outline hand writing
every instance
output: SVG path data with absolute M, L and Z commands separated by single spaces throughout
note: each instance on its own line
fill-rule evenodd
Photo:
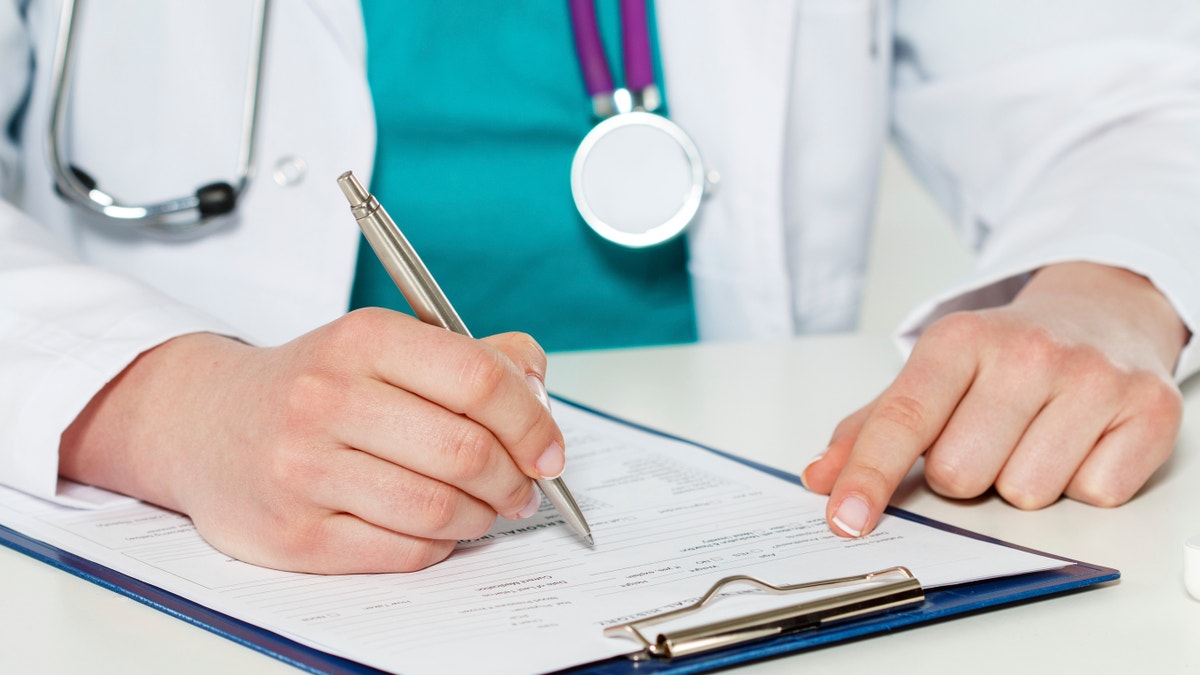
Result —
M 60 474 L 122 492 L 186 513 L 209 542 L 232 557 L 275 568 L 324 573 L 403 571 L 423 568 L 448 556 L 457 540 L 481 536 L 500 514 L 514 518 L 532 515 L 541 498 L 530 479 L 562 472 L 563 436 L 536 395 L 544 377 L 545 355 L 530 337 L 513 333 L 476 341 L 387 310 L 359 310 L 278 348 L 258 348 L 212 334 L 184 335 L 147 352 L 97 396 L 62 438 Z

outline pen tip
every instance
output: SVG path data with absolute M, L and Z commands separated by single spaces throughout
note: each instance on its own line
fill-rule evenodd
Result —
M 589 547 L 594 547 L 594 540 L 593 535 L 589 533 L 589 534 L 586 535 L 585 539 Z

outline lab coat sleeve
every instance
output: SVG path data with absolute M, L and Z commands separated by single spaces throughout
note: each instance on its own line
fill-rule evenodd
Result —
M 965 3 L 949 0 L 897 2 L 893 112 L 893 137 L 912 167 L 950 214 L 964 240 L 980 254 L 970 277 L 922 305 L 903 322 L 897 334 L 902 349 L 909 350 L 922 330 L 946 313 L 1008 303 L 1035 269 L 1062 261 L 1091 261 L 1129 269 L 1150 279 L 1172 304 L 1193 335 L 1176 367 L 1180 381 L 1200 369 L 1196 335 L 1200 322 L 1200 94 L 1200 6 L 1193 0 L 1060 0 L 981 0 Z
M 75 489 L 58 481 L 58 450 L 61 434 L 99 390 L 141 353 L 175 336 L 202 331 L 233 333 L 227 326 L 208 316 L 177 303 L 139 282 L 78 262 L 61 242 L 12 203 L 19 177 L 21 150 L 14 139 L 27 97 L 32 63 L 19 3 L 0 1 L 0 130 L 4 131 L 0 146 L 0 204 L 0 483 L 40 497 L 83 507 L 106 502 L 103 491 Z

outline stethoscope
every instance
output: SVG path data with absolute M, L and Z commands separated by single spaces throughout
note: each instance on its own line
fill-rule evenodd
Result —
M 706 173 L 697 146 L 679 126 L 655 112 L 662 103 L 654 79 L 646 0 L 621 0 L 625 88 L 616 89 L 600 38 L 593 0 L 569 0 L 577 53 L 595 115 L 602 120 L 582 140 L 571 165 L 572 196 L 585 223 L 606 240 L 635 249 L 663 243 L 680 234 L 695 217 L 706 192 L 718 179 L 714 172 Z M 100 188 L 98 181 L 67 158 L 62 140 L 66 132 L 76 17 L 76 0 L 64 0 L 52 76 L 55 83 L 47 145 L 57 191 L 72 204 L 127 228 L 145 233 L 175 236 L 201 234 L 216 217 L 232 213 L 251 180 L 266 39 L 268 0 L 257 0 L 253 21 L 257 43 L 251 52 L 236 176 L 233 182 L 218 181 L 199 187 L 190 195 L 155 203 L 136 205 L 124 203 Z
M 109 193 L 102 190 L 91 175 L 69 162 L 61 139 L 65 136 L 76 16 L 76 0 L 64 0 L 51 79 L 55 83 L 47 145 L 57 190 L 62 197 L 72 204 L 129 228 L 152 234 L 179 235 L 200 234 L 215 218 L 232 212 L 251 179 L 256 131 L 256 122 L 265 49 L 268 0 L 258 0 L 254 10 L 254 31 L 257 43 L 251 52 L 243 112 L 243 121 L 236 176 L 233 182 L 218 181 L 198 187 L 193 194 L 156 203 L 137 205 L 123 203 Z
M 654 78 L 646 0 L 620 0 L 625 89 L 615 89 L 597 24 L 594 0 L 569 0 L 575 47 L 594 114 L 602 120 L 583 138 L 571 164 L 571 189 L 576 206 L 585 223 L 600 236 L 619 245 L 634 248 L 650 247 L 676 238 L 696 216 L 706 192 L 720 179 L 715 172 L 706 172 L 695 142 L 675 123 L 656 112 L 662 101 Z

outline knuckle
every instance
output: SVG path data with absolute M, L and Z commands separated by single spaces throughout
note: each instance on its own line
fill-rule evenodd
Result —
M 1033 488 L 1027 481 L 1019 480 L 1007 480 L 1002 478 L 996 482 L 996 491 L 1003 499 L 1019 509 L 1029 511 L 1042 509 L 1054 503 L 1060 495 L 1049 491 L 1040 491 Z
M 1113 383 L 1124 375 L 1116 365 L 1107 355 L 1097 348 L 1083 345 L 1070 348 L 1067 369 L 1081 379 L 1086 381 L 1090 384 L 1106 384 Z
M 314 486 L 329 479 L 326 463 L 322 461 L 318 453 L 303 451 L 293 444 L 282 444 L 270 448 L 265 454 L 261 476 L 266 490 L 279 494 L 281 490 L 289 492 L 295 491 L 300 493 L 311 490 Z
M 455 541 L 425 540 L 406 538 L 394 553 L 395 565 L 398 572 L 414 572 L 428 567 L 448 557 L 455 545 Z
M 451 481 L 457 484 L 475 483 L 487 475 L 491 464 L 494 440 L 488 431 L 479 425 L 463 422 L 447 429 L 443 442 L 441 456 L 445 459 L 445 464 L 452 477 Z
M 541 346 L 531 335 L 521 332 L 511 332 L 497 336 L 505 344 L 508 351 L 520 362 L 530 365 L 540 372 L 545 371 L 547 360 L 545 352 Z
M 385 328 L 384 324 L 396 314 L 392 311 L 379 307 L 364 307 L 353 310 L 346 315 L 342 324 L 353 332 L 362 331 L 371 332 Z
M 1038 325 L 1025 324 L 1018 329 L 1009 338 L 1013 348 L 1012 353 L 1022 361 L 1030 363 L 1032 367 L 1042 368 L 1061 360 L 1064 350 L 1064 345 L 1051 334 L 1045 327 Z
M 463 538 L 470 540 L 477 539 L 483 536 L 489 532 L 496 521 L 496 514 L 492 513 L 487 517 L 478 518 L 473 527 L 465 527 Z
M 303 501 L 303 495 L 321 482 L 329 480 L 327 464 L 323 460 L 323 443 L 310 433 L 310 429 L 286 417 L 272 428 L 263 430 L 261 438 L 247 439 L 241 451 L 251 456 L 244 480 L 254 486 L 257 500 L 270 506 L 278 505 L 282 500 L 297 499 Z
M 943 496 L 955 499 L 965 499 L 977 497 L 990 487 L 990 481 L 964 469 L 963 463 L 956 458 L 952 459 L 940 457 L 935 453 L 927 456 L 924 469 L 926 481 L 932 490 Z
M 1171 449 L 1170 439 L 1161 442 L 1139 445 L 1136 450 L 1128 450 L 1117 455 L 1110 454 L 1101 461 L 1088 461 L 1072 479 L 1066 490 L 1067 496 L 1075 500 L 1098 507 L 1110 508 L 1124 504 L 1134 497 L 1155 470 L 1169 458 Z M 1129 452 L 1136 452 L 1137 456 L 1131 456 Z
M 1116 401 L 1129 384 L 1130 374 L 1121 368 L 1099 349 L 1083 346 L 1078 346 L 1065 350 L 1064 354 L 1059 360 L 1059 368 L 1074 384 L 1076 388 L 1086 392 L 1095 399 L 1105 401 Z
M 1141 414 L 1150 416 L 1152 422 L 1160 426 L 1176 428 L 1180 425 L 1183 415 L 1183 397 L 1181 391 L 1173 382 L 1153 373 L 1139 373 L 1134 376 L 1129 388 L 1131 394 L 1140 405 Z
M 306 368 L 292 376 L 285 385 L 286 389 L 282 397 L 283 409 L 289 417 L 298 421 L 308 421 L 318 416 L 323 417 L 330 411 L 339 406 L 344 399 L 341 383 L 326 370 L 319 368 Z
M 972 342 L 989 330 L 987 318 L 978 312 L 970 311 L 955 311 L 945 315 L 932 324 L 926 332 L 926 336 L 938 343 L 944 342 L 955 343 Z
M 886 486 L 892 483 L 890 477 L 874 465 L 857 460 L 849 462 L 843 472 L 843 476 L 851 476 L 849 483 L 851 487 L 868 486 L 874 489 L 862 490 L 868 494 L 874 494 L 879 486 Z
M 884 422 L 906 435 L 915 436 L 923 436 L 927 426 L 928 413 L 924 405 L 914 397 L 899 394 L 883 397 L 873 412 L 876 420 Z
M 521 333 L 521 343 L 523 347 L 523 351 L 530 363 L 534 364 L 540 371 L 545 371 L 547 364 L 547 357 L 544 349 L 533 337 L 527 334 Z
M 1094 370 L 1088 369 L 1080 372 L 1074 379 L 1074 386 L 1077 391 L 1087 397 L 1093 410 L 1116 410 L 1120 405 L 1122 398 L 1128 390 L 1129 383 L 1125 377 L 1111 370 Z
M 364 336 L 376 334 L 383 329 L 383 324 L 387 316 L 387 310 L 375 307 L 367 307 L 354 310 L 328 325 L 324 338 L 328 340 L 330 347 L 336 351 L 353 348 L 360 343 Z
M 862 417 L 857 413 L 838 422 L 831 435 L 829 445 L 833 445 L 840 442 L 843 439 L 849 439 L 855 437 L 862 424 Z
M 466 358 L 462 366 L 459 381 L 463 391 L 469 392 L 470 397 L 480 405 L 486 405 L 495 399 L 504 384 L 506 377 L 511 374 L 511 364 L 499 351 L 492 349 L 478 349 Z
M 287 518 L 279 520 L 273 530 L 276 534 L 275 544 L 278 556 L 281 560 L 288 561 L 288 566 L 294 568 L 310 567 L 314 561 L 320 561 L 324 556 L 325 543 L 327 539 L 327 521 L 317 518 Z
M 1004 366 L 1018 376 L 1015 381 L 1023 386 L 1036 382 L 1045 382 L 1055 374 L 1062 371 L 1069 358 L 1070 351 L 1043 327 L 1026 325 L 1011 331 L 1005 338 L 1006 347 L 1005 351 Z
M 1132 489 L 1098 477 L 1080 477 L 1071 484 L 1070 494 L 1071 498 L 1084 503 L 1103 508 L 1111 508 L 1122 505 L 1131 499 L 1137 488 Z
M 499 511 L 502 513 L 515 513 L 527 504 L 531 497 L 529 489 L 537 489 L 531 487 L 527 479 L 521 481 L 517 481 L 516 485 L 502 497 L 501 504 Z
M 417 495 L 418 510 L 417 517 L 424 531 L 431 534 L 443 532 L 452 526 L 458 520 L 460 501 L 458 491 L 451 487 L 441 483 L 432 482 Z

